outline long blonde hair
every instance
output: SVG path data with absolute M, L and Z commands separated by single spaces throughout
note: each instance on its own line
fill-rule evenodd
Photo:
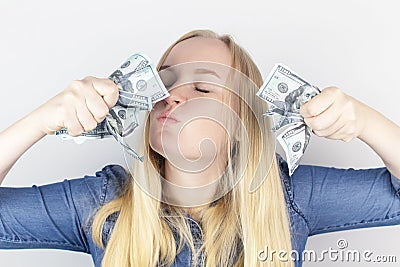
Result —
M 293 261 L 268 261 L 261 262 L 258 258 L 258 252 L 268 246 L 268 249 L 283 250 L 289 253 L 292 249 L 289 217 L 283 191 L 283 187 L 275 155 L 274 138 L 271 134 L 269 120 L 259 119 L 267 108 L 266 103 L 256 99 L 255 92 L 241 86 L 239 95 L 247 101 L 239 101 L 239 116 L 245 126 L 247 132 L 242 134 L 238 141 L 246 134 L 248 139 L 248 154 L 243 153 L 244 149 L 239 144 L 233 157 L 235 164 L 229 159 L 228 164 L 225 181 L 234 180 L 238 166 L 244 166 L 245 170 L 241 179 L 232 189 L 217 201 L 205 208 L 200 221 L 203 237 L 202 253 L 204 266 L 210 267 L 219 266 L 293 266 Z M 171 265 L 184 244 L 188 244 L 194 255 L 198 255 L 191 235 L 188 219 L 180 208 L 166 204 L 150 196 L 141 187 L 143 183 L 148 186 L 147 190 L 161 194 L 161 184 L 158 180 L 164 169 L 164 158 L 150 148 L 149 141 L 147 120 L 145 136 L 145 145 L 148 152 L 144 164 L 136 169 L 125 186 L 123 195 L 107 203 L 98 210 L 92 223 L 92 236 L 96 245 L 105 250 L 102 267 L 123 266 L 148 266 L 153 267 Z M 224 42 L 231 52 L 233 68 L 249 78 L 255 89 L 262 85 L 262 77 L 257 67 L 250 57 L 233 39 L 230 35 L 220 35 L 208 30 L 197 30 L 185 34 L 169 47 L 159 61 L 158 70 L 175 45 L 187 39 L 195 37 L 213 38 Z M 102 231 L 105 222 L 114 212 L 118 217 L 109 240 L 104 244 Z M 254 192 L 248 192 L 254 178 L 263 181 Z M 137 182 L 138 178 L 144 181 L 140 187 Z M 257 172 L 261 177 L 255 178 Z M 228 153 L 233 148 L 229 146 Z M 229 185 L 228 181 L 222 187 Z M 174 237 L 174 230 L 178 237 Z

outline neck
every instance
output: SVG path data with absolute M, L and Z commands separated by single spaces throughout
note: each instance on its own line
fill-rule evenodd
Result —
M 171 204 L 179 205 L 183 207 L 196 207 L 207 204 L 208 204 L 216 199 L 213 199 L 219 181 L 218 180 L 223 173 L 225 166 L 218 164 L 219 160 L 215 160 L 210 166 L 200 172 L 190 172 L 177 168 L 167 160 L 165 158 L 165 192 L 167 192 L 168 200 L 174 202 Z

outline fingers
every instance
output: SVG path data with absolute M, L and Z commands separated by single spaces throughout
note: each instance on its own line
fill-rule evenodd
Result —
M 344 124 L 342 115 L 343 111 L 343 99 L 338 99 L 332 103 L 328 108 L 318 115 L 313 117 L 304 118 L 305 123 L 311 127 L 316 135 L 321 136 L 325 136 L 329 135 L 335 131 Z
M 84 98 L 85 104 L 87 108 L 96 122 L 99 123 L 104 120 L 106 116 L 109 112 L 109 107 L 107 103 L 105 101 L 100 95 L 96 93 L 97 91 L 93 89 L 87 90 L 84 95 Z
M 81 103 L 77 105 L 76 110 L 76 117 L 78 118 L 79 122 L 82 127 L 84 131 L 88 131 L 92 130 L 96 127 L 99 122 L 95 119 L 93 113 L 89 111 L 88 107 L 81 102 Z
M 108 108 L 112 108 L 116 103 L 118 99 L 119 93 L 117 85 L 112 81 L 108 79 L 104 79 L 89 77 L 88 77 L 84 79 L 88 79 L 91 83 L 92 87 L 104 100 L 104 101 L 108 107 Z
M 321 137 L 325 137 L 329 138 L 334 139 L 335 133 L 342 128 L 345 124 L 345 120 L 344 116 L 338 116 L 340 117 L 336 117 L 336 119 L 334 122 L 323 129 L 315 127 L 312 123 L 309 124 L 310 128 L 312 128 L 314 134 Z
M 109 112 L 109 109 L 115 105 L 118 99 L 119 93 L 118 88 L 111 80 L 92 77 L 87 77 L 81 80 L 71 82 L 70 86 L 64 91 L 63 105 L 63 116 L 64 125 L 71 136 L 76 136 L 83 133 L 81 132 L 93 130 L 99 123 L 103 121 Z
M 345 94 L 339 89 L 335 87 L 330 87 L 323 90 L 320 95 L 316 96 L 307 103 L 302 106 L 301 113 L 308 117 L 304 117 L 304 121 L 312 130 L 314 134 L 318 136 L 336 140 L 342 140 L 347 142 L 357 137 L 359 131 L 357 123 L 357 108 L 351 98 Z
M 86 105 L 89 110 L 92 114 L 94 119 L 99 123 L 105 118 L 109 111 L 109 109 L 116 105 L 119 95 L 119 93 L 117 85 L 109 79 L 97 78 L 89 76 L 82 80 L 82 93 L 85 98 Z
M 71 106 L 71 107 L 66 110 L 65 111 L 65 118 L 63 119 L 64 123 L 63 123 L 65 128 L 68 130 L 68 134 L 72 136 L 77 136 L 81 135 L 84 131 L 84 127 L 81 124 L 78 118 L 75 108 Z
M 329 87 L 325 89 L 319 94 L 314 97 L 309 101 L 304 104 L 300 107 L 300 114 L 305 118 L 313 117 L 318 115 L 320 114 L 330 107 L 335 101 L 335 100 L 341 93 L 340 89 L 339 89 L 335 87 Z

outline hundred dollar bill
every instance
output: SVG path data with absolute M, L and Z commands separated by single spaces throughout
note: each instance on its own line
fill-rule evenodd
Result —
M 278 141 L 283 148 L 287 157 L 289 170 L 289 175 L 292 175 L 295 169 L 298 167 L 300 160 L 304 153 L 309 141 L 311 134 L 309 128 L 303 123 L 295 123 L 290 125 L 287 129 L 277 136 Z
M 169 96 L 169 94 L 162 81 L 156 69 L 147 56 L 141 53 L 137 53 L 128 58 L 117 70 L 112 73 L 109 77 L 119 88 L 119 97 L 115 106 L 111 108 L 104 121 L 98 124 L 94 130 L 82 133 L 82 136 L 74 137 L 69 136 L 66 129 L 59 130 L 54 134 L 62 136 L 63 139 L 72 139 L 79 144 L 88 139 L 98 139 L 110 137 L 114 137 L 126 150 L 130 155 L 139 160 L 143 161 L 143 156 L 138 155 L 134 149 L 123 140 L 128 136 L 137 128 L 141 126 L 137 118 L 137 112 L 151 111 L 154 104 L 159 101 Z
M 67 140 L 71 139 L 75 141 L 78 145 L 89 139 L 100 139 L 109 137 L 113 137 L 112 136 L 107 129 L 106 122 L 104 119 L 103 121 L 96 126 L 96 128 L 90 131 L 84 132 L 79 136 L 73 137 L 69 135 L 67 129 L 63 128 L 57 131 L 56 131 L 55 135 L 57 135 L 61 136 L 63 140 Z
M 258 96 L 269 104 L 269 108 L 263 115 L 276 118 L 272 130 L 275 132 L 283 128 L 283 132 L 278 137 L 279 142 L 284 149 L 289 168 L 290 176 L 297 167 L 301 158 L 304 153 L 309 141 L 311 134 L 310 128 L 305 124 L 304 119 L 300 114 L 300 109 L 301 105 L 307 102 L 312 98 L 321 92 L 316 86 L 310 84 L 297 74 L 282 64 L 276 64 L 260 88 L 256 95 Z M 297 151 L 293 151 L 293 144 L 296 144 L 295 149 L 300 143 L 303 148 Z M 299 136 L 305 139 L 303 141 L 299 140 Z

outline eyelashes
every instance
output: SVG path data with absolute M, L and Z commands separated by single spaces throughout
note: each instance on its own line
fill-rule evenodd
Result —
M 200 88 L 196 86 L 194 87 L 196 91 L 203 93 L 208 93 L 211 91 L 204 89 Z

